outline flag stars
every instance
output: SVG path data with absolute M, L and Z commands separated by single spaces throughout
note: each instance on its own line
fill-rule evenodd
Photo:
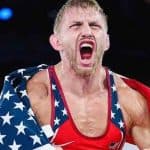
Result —
M 59 101 L 55 100 L 55 107 L 59 107 Z
M 7 122 L 7 124 L 11 124 L 10 121 L 14 116 L 11 116 L 9 113 L 9 111 L 5 116 L 1 116 L 1 117 L 3 120 L 3 124 L 4 126 Z
M 27 127 L 23 125 L 23 121 L 22 120 L 20 124 L 15 126 L 16 127 L 18 131 L 17 130 L 17 135 L 19 135 L 21 133 L 25 135 L 25 131 L 24 131 Z
M 11 94 L 10 91 L 7 91 L 6 95 L 5 93 L 3 97 L 3 98 L 9 100 L 10 98 L 11 97 L 15 94 Z
M 7 135 L 2 135 L 0 132 L 0 144 L 4 144 L 3 141 L 3 140 L 6 136 Z
M 27 120 L 32 121 L 33 121 L 34 124 L 36 124 L 36 123 L 35 119 L 31 116 L 29 116 Z
M 22 146 L 18 144 L 17 145 L 15 140 L 14 140 L 12 145 L 10 145 L 8 146 L 12 149 L 10 150 L 20 150 L 18 149 Z
M 111 119 L 115 119 L 115 112 L 114 114 L 111 110 Z
M 120 128 L 123 128 L 124 126 L 124 124 L 122 120 L 120 120 L 119 124 Z
M 118 111 L 119 108 L 120 110 L 120 104 L 119 103 L 115 104 L 115 105 Z
M 37 68 L 41 68 L 48 65 L 44 64 L 41 64 L 37 66 Z
M 23 72 L 27 69 L 19 69 L 17 72 L 22 74 L 23 76 Z
M 63 116 L 67 115 L 67 112 L 65 108 L 62 110 Z
M 112 75 L 113 75 L 113 73 L 110 69 L 109 71 L 109 74 Z
M 35 143 L 41 144 L 40 138 L 36 135 L 32 135 L 34 136 L 30 136 L 33 140 L 33 145 L 37 144 Z
M 5 81 L 9 81 L 9 77 L 11 77 L 7 75 L 6 77 L 5 75 Z
M 54 124 L 57 125 L 61 124 L 60 123 L 60 119 L 56 117 L 55 121 L 54 119 Z
M 56 90 L 56 85 L 54 84 L 52 84 L 52 90 Z
M 39 68 L 40 68 L 44 65 L 42 64 L 41 64 L 36 67 Z
M 14 77 L 11 81 L 11 85 L 13 85 L 15 80 L 17 79 L 15 78 Z
M 32 116 L 35 116 L 33 111 L 30 107 L 28 110 L 28 114 Z
M 112 88 L 113 92 L 116 92 L 117 90 L 115 85 L 114 85 L 110 88 Z
M 27 96 L 26 90 L 23 90 L 19 92 L 23 95 L 21 97 Z
M 22 112 L 24 107 L 25 109 L 25 107 L 22 102 L 18 102 L 20 103 L 15 103 L 15 105 L 14 109 L 20 109 Z
M 25 80 L 29 80 L 30 76 L 24 76 Z

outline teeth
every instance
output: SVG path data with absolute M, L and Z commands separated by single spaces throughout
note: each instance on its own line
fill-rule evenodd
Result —
M 86 47 L 94 48 L 93 47 L 91 44 L 87 43 L 83 43 L 82 45 L 81 43 L 81 48 Z

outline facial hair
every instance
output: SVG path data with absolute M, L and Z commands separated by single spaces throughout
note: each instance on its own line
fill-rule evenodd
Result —
M 83 69 L 79 67 L 78 66 L 77 61 L 76 57 L 77 59 L 77 52 L 73 53 L 67 53 L 67 55 L 71 68 L 71 70 L 72 68 L 74 72 L 77 76 L 84 77 L 88 77 L 95 73 L 98 66 L 100 66 L 100 65 L 102 61 L 103 54 L 101 50 L 97 50 L 95 54 L 95 57 L 93 65 L 90 69 Z

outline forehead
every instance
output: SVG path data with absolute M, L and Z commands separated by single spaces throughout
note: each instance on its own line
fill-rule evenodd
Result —
M 99 22 L 97 21 L 101 22 L 103 21 L 104 23 L 104 15 L 103 17 L 101 13 L 100 15 L 100 12 L 94 8 L 90 7 L 86 8 L 76 7 L 70 7 L 72 8 L 68 8 L 65 12 L 63 16 L 63 22 L 67 22 L 70 23 L 68 22 L 79 21 L 95 21 Z

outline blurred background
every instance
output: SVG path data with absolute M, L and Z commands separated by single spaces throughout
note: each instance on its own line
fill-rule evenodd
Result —
M 55 64 L 60 61 L 59 54 L 53 50 L 48 41 L 49 36 L 52 32 L 53 22 L 56 14 L 58 10 L 62 5 L 66 1 L 64 0 L 6 0 L 0 0 L 0 90 L 3 83 L 4 76 L 10 72 L 20 68 L 28 67 L 37 65 L 45 63 L 50 65 Z M 116 1 L 108 0 L 100 0 L 98 1 L 104 9 L 109 18 L 108 22 L 109 26 L 109 30 L 111 45 L 110 50 L 105 53 L 103 64 L 107 66 L 117 73 L 122 74 L 129 77 L 134 78 L 146 84 L 146 85 L 150 85 L 150 36 L 150 0 L 114 0 Z

